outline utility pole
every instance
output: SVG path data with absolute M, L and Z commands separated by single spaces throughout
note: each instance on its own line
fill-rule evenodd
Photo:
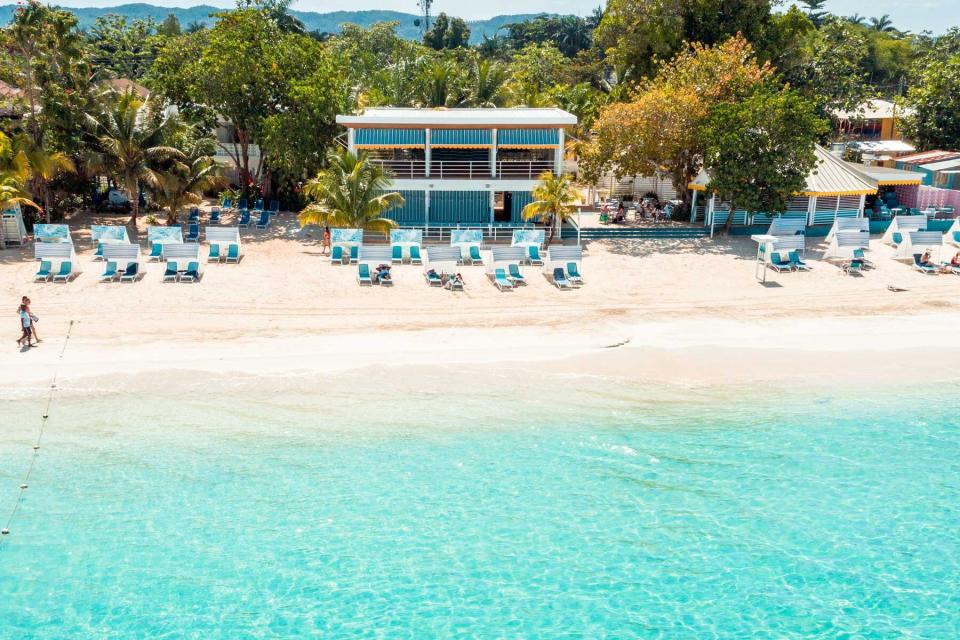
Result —
M 420 27 L 421 39 L 430 28 L 431 16 L 431 11 L 433 0 L 418 0 L 417 5 L 420 11 L 420 17 L 414 22 Z

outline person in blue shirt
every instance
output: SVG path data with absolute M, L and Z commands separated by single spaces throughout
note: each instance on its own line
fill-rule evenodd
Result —
M 21 304 L 19 308 L 19 313 L 22 331 L 22 336 L 17 342 L 18 346 L 23 346 L 25 341 L 28 347 L 33 347 L 32 321 L 27 305 Z

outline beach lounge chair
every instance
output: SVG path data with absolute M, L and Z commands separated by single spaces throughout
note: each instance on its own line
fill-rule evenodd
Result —
M 358 264 L 358 273 L 357 278 L 358 284 L 363 285 L 372 285 L 373 284 L 371 275 L 369 265 L 365 263 Z
M 863 268 L 864 264 L 862 260 L 858 259 L 853 259 L 848 263 L 844 264 L 842 268 L 845 274 L 850 275 L 863 275 Z
M 162 280 L 164 282 L 176 282 L 178 279 L 178 266 L 176 261 L 167 261 L 166 268 Z
M 72 261 L 62 261 L 60 265 L 60 269 L 57 273 L 53 275 L 53 281 L 56 282 L 59 280 L 61 280 L 65 282 L 69 281 L 72 275 Z
M 265 211 L 261 213 L 259 219 L 256 224 L 256 229 L 265 229 L 269 226 L 270 222 L 270 213 Z
M 214 243 L 209 246 L 208 262 L 220 262 L 222 257 L 220 251 L 220 244 Z
M 894 232 L 891 237 L 893 246 L 897 246 L 903 242 L 903 237 L 902 233 L 898 232 Z
M 576 262 L 568 262 L 566 270 L 568 280 L 575 285 L 582 285 L 583 281 L 582 277 L 578 270 Z
M 921 254 L 913 254 L 914 268 L 922 273 L 927 274 L 937 274 L 937 269 L 931 265 L 922 263 L 921 260 Z
M 481 255 L 479 246 L 474 245 L 470 245 L 469 248 L 469 257 L 472 264 L 477 265 L 482 265 L 483 263 L 482 255 Z
M 209 220 L 209 224 L 215 225 L 219 225 L 221 221 L 221 213 L 219 209 L 215 208 L 211 210 L 211 212 Z
M 391 257 L 393 263 L 402 263 L 403 259 L 403 251 L 401 245 L 393 245 L 392 248 L 392 259 Z
M 255 201 L 254 205 L 254 209 L 258 211 L 263 211 L 264 209 L 264 200 L 263 198 L 259 198 Z
M 239 251 L 239 245 L 234 243 L 230 243 L 227 248 L 227 253 L 225 257 L 225 263 L 238 263 L 240 258 Z
M 224 211 L 229 211 L 233 209 L 232 203 L 233 205 L 232 199 L 228 197 L 223 199 L 221 205 Z
M 527 283 L 524 277 L 519 270 L 519 266 L 513 262 L 508 265 L 508 280 L 515 285 L 519 285 L 521 284 L 526 285 Z
M 564 289 L 572 287 L 570 283 L 566 278 L 563 268 L 558 267 L 553 269 L 553 278 L 554 284 L 560 289 Z
M 238 222 L 238 226 L 248 228 L 251 222 L 250 212 L 246 209 L 240 209 L 240 216 Z
M 181 282 L 187 281 L 188 282 L 196 282 L 200 280 L 199 262 L 195 261 L 188 261 L 187 268 L 184 273 L 180 275 L 179 280 Z
M 200 218 L 200 214 L 199 209 L 195 208 L 191 208 L 188 218 L 188 222 L 193 223 L 198 223 Z
M 355 245 L 350 246 L 349 256 L 349 260 L 351 264 L 355 264 L 358 262 L 359 246 Z
M 410 245 L 410 258 L 411 264 L 415 264 L 418 265 L 422 264 L 422 260 L 420 252 L 420 247 L 416 245 Z
M 793 263 L 787 260 L 783 260 L 779 252 L 772 252 L 770 258 L 770 267 L 778 272 L 787 271 L 792 271 L 794 267 Z
M 134 282 L 136 281 L 139 273 L 139 264 L 136 262 L 131 262 L 127 264 L 125 271 L 120 275 L 120 281 L 123 282 L 125 281 Z
M 527 249 L 527 259 L 530 265 L 543 266 L 543 261 L 541 257 L 539 252 L 539 248 L 535 245 L 529 245 Z
M 160 261 L 162 258 L 162 253 L 163 245 L 160 243 L 156 243 L 151 246 L 151 251 L 148 256 L 148 261 Z
M 48 282 L 52 277 L 51 270 L 52 266 L 52 262 L 48 260 L 42 260 L 38 271 L 35 275 L 35 281 L 42 282 Z
M 342 245 L 337 245 L 332 247 L 331 254 L 331 264 L 337 265 L 338 264 L 342 265 L 344 256 L 343 247 Z
M 798 270 L 808 271 L 812 268 L 808 265 L 800 259 L 799 253 L 796 251 L 790 251 L 788 254 L 789 261 L 793 267 Z
M 189 225 L 187 237 L 183 240 L 186 242 L 198 242 L 199 238 L 199 224 L 194 223 Z
M 103 243 L 97 243 L 97 246 L 95 252 L 92 257 L 93 260 L 98 261 L 104 259 L 103 251 L 104 247 Z
M 237 208 L 237 209 L 242 210 L 247 210 L 248 208 L 248 200 L 245 198 L 241 198 L 238 203 Z
M 425 281 L 431 286 L 442 286 L 442 280 L 436 272 L 431 270 L 424 273 Z
M 855 248 L 853 251 L 853 259 L 861 262 L 863 268 L 873 268 L 874 264 L 870 260 L 866 259 L 864 251 L 862 248 Z
M 508 279 L 504 270 L 500 268 L 495 270 L 494 277 L 494 283 L 500 291 L 514 288 L 512 282 Z
M 115 261 L 107 261 L 105 269 L 100 278 L 100 282 L 111 282 L 117 279 L 119 275 L 117 264 Z
M 271 200 L 269 211 L 272 213 L 279 213 L 279 210 L 280 204 L 278 200 Z
M 955 231 L 952 233 L 953 243 L 959 245 L 960 245 L 960 231 Z

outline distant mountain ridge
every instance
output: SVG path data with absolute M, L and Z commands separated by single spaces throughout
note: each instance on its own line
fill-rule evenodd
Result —
M 165 7 L 142 3 L 132 3 L 113 7 L 81 8 L 63 7 L 76 15 L 83 30 L 95 23 L 97 18 L 111 14 L 122 15 L 132 20 L 151 18 L 159 23 L 169 14 L 174 13 L 184 28 L 193 21 L 211 25 L 216 21 L 210 16 L 225 9 L 208 5 L 201 5 L 185 8 Z M 418 16 L 414 14 L 392 11 L 367 10 L 363 11 L 338 11 L 325 13 L 294 11 L 289 12 L 302 21 L 309 31 L 338 32 L 342 24 L 350 23 L 368 27 L 376 23 L 396 21 L 400 23 L 397 30 L 399 36 L 410 39 L 419 39 L 419 29 L 414 23 Z M 527 21 L 545 13 L 531 14 L 500 15 L 484 20 L 468 21 L 471 31 L 471 43 L 479 43 L 485 36 L 492 36 L 505 24 Z M 0 5 L 0 23 L 5 24 L 10 22 L 17 5 Z

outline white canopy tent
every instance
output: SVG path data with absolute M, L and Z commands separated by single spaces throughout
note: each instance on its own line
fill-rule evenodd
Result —
M 358 263 L 364 263 L 377 265 L 382 264 L 391 265 L 391 247 L 387 246 L 369 245 L 361 245 L 358 251 Z
M 233 244 L 237 245 L 239 253 L 241 243 L 241 239 L 239 227 L 233 226 L 207 226 L 205 229 L 205 239 L 210 244 L 222 245 L 221 247 Z M 226 254 L 222 250 L 221 254 Z
M 869 234 L 856 231 L 842 231 L 834 234 L 823 256 L 824 259 L 846 259 L 853 258 L 854 250 L 858 249 L 869 250 Z
M 945 235 L 946 242 L 955 246 L 960 247 L 960 218 L 956 218 L 951 226 L 948 230 Z
M 938 231 L 912 231 L 904 233 L 904 240 L 898 245 L 895 256 L 898 259 L 908 259 L 912 260 L 913 254 L 921 254 L 928 249 L 936 251 L 936 260 L 939 261 L 940 255 L 943 245 L 944 235 Z
M 826 237 L 826 242 L 830 243 L 838 233 L 863 233 L 869 241 L 869 219 L 865 218 L 837 218 Z
M 928 222 L 927 216 L 923 215 L 900 215 L 894 217 L 883 236 L 882 241 L 886 244 L 893 244 L 893 233 L 899 233 L 905 237 L 908 232 L 925 230 Z
M 23 245 L 27 234 L 19 202 L 14 204 L 2 212 L 2 218 L 0 218 L 0 248 L 9 244 Z
M 105 260 L 114 261 L 122 268 L 131 263 L 139 263 L 140 259 L 140 248 L 138 244 L 126 243 L 109 243 L 104 245 L 103 250 L 103 256 Z
M 773 218 L 767 234 L 776 237 L 781 247 L 790 250 L 805 251 L 805 240 L 806 220 L 801 218 L 781 218 Z
M 199 243 L 164 243 L 163 248 L 163 258 L 168 261 L 171 260 L 178 262 L 199 261 L 199 253 L 200 247 Z
M 437 246 L 431 246 L 426 250 L 427 258 L 424 268 L 425 273 L 431 269 L 435 270 L 439 273 L 456 273 L 458 264 L 460 263 L 462 256 L 461 246 L 451 246 L 447 247 Z

